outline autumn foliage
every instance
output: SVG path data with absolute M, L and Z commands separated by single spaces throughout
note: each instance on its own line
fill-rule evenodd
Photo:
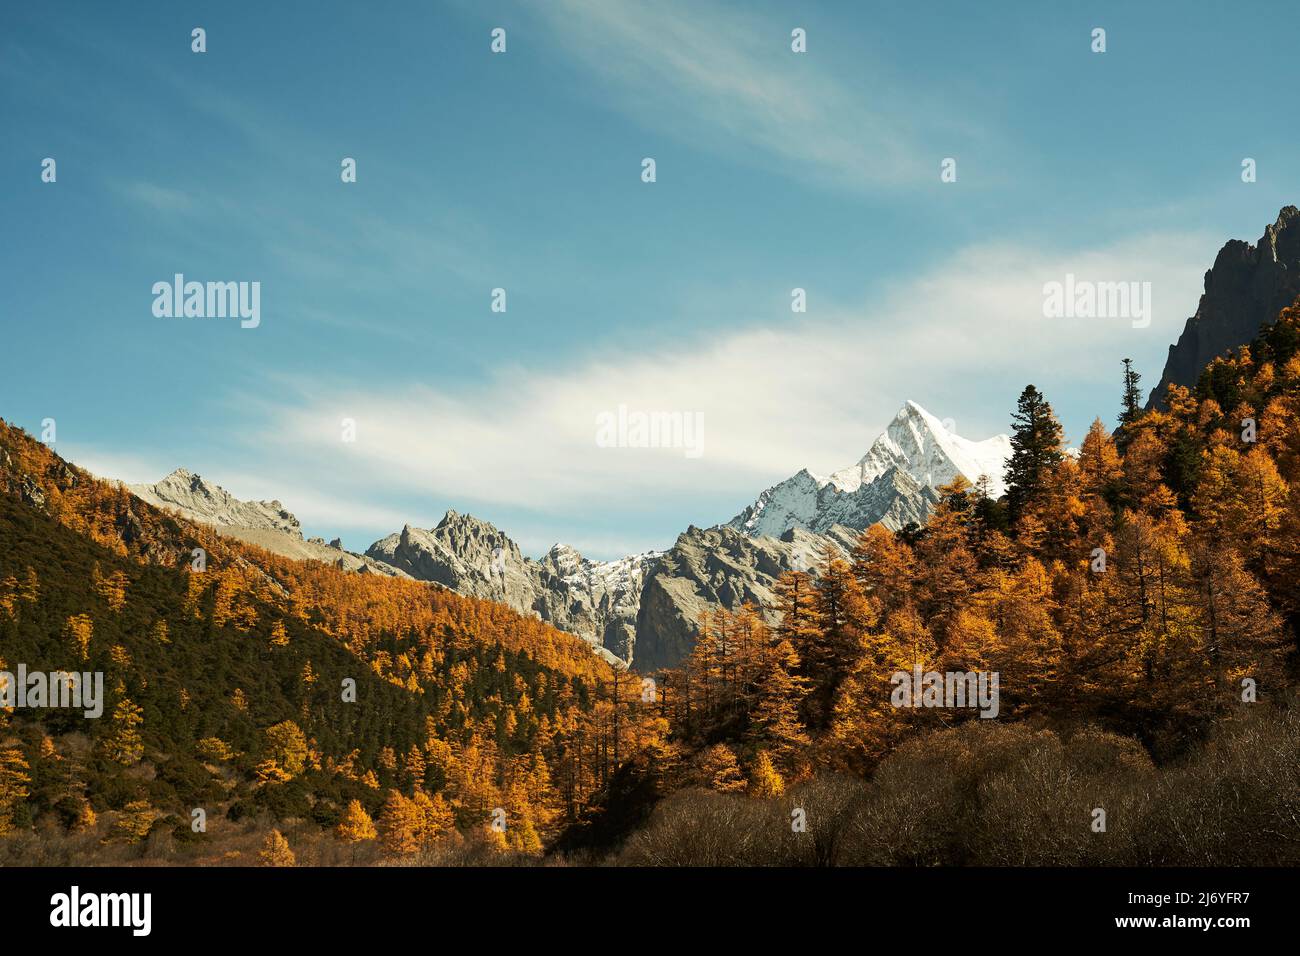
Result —
M 537 854 L 587 829 L 620 840 L 674 792 L 700 788 L 719 795 L 708 811 L 731 814 L 742 800 L 774 802 L 815 787 L 829 774 L 877 783 L 900 754 L 920 767 L 925 747 L 1023 747 L 1046 772 L 1068 776 L 1104 739 L 1106 752 L 1139 777 L 1186 755 L 1258 701 L 1282 707 L 1295 683 L 1300 596 L 1300 306 L 1292 307 L 1252 345 L 1211 363 L 1195 389 L 1171 387 L 1165 412 L 1137 408 L 1136 374 L 1126 366 L 1119 428 L 1095 422 L 1072 455 L 1045 395 L 1031 385 L 1020 395 L 1004 499 L 960 479 L 942 488 L 924 527 L 867 528 L 848 552 L 829 546 L 814 569 L 784 574 L 772 605 L 706 613 L 691 656 L 677 669 L 643 676 L 610 667 L 578 639 L 495 603 L 460 596 L 434 585 L 287 560 L 161 511 L 65 462 L 21 431 L 0 421 L 0 653 L 33 669 L 104 672 L 104 719 L 88 722 L 71 712 L 0 713 L 0 837 L 46 829 L 101 834 L 106 845 L 206 845 L 248 818 L 278 822 L 251 856 L 268 865 L 294 865 L 300 835 L 281 821 L 313 829 L 344 852 L 410 860 L 471 844 L 487 853 Z M 897 708 L 891 699 L 895 674 L 920 670 L 999 674 L 999 724 L 1020 727 L 1009 736 L 985 730 L 975 709 Z M 978 812 L 994 818 L 1010 798 L 991 783 Z M 207 808 L 208 828 L 190 826 L 193 807 Z M 670 830 L 688 818 L 667 816 L 655 825 Z

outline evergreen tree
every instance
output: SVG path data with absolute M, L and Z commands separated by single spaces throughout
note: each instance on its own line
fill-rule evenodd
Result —
M 113 839 L 129 844 L 136 844 L 146 838 L 159 814 L 146 799 L 127 802 L 117 818 L 113 830 Z
M 417 789 L 411 802 L 419 813 L 420 821 L 418 830 L 420 842 L 427 845 L 436 841 L 449 832 L 454 826 L 454 812 L 441 793 L 435 794 L 431 797 L 422 790 Z
M 908 603 L 915 568 L 914 551 L 903 538 L 890 533 L 883 525 L 877 523 L 867 528 L 852 549 L 853 573 L 862 586 L 862 593 L 874 607 L 885 611 L 896 610 Z
M 795 657 L 791 673 L 800 677 L 801 689 L 805 695 L 810 686 L 809 670 L 819 658 L 822 639 L 817 602 L 818 595 L 812 574 L 793 570 L 783 573 L 774 586 L 780 620 L 777 626 L 775 640 L 778 646 L 784 642 Z M 771 676 L 768 668 L 764 666 L 765 679 Z M 764 665 L 770 663 L 770 656 L 764 659 Z
M 112 731 L 105 743 L 105 751 L 110 759 L 125 766 L 131 766 L 140 762 L 144 752 L 144 745 L 138 728 L 143 722 L 143 711 L 130 700 L 124 698 L 117 703 L 111 725 Z
M 717 744 L 704 750 L 696 760 L 696 778 L 700 784 L 718 792 L 737 792 L 745 790 L 746 784 L 734 751 L 725 744 Z
M 266 757 L 274 762 L 289 778 L 301 774 L 306 764 L 308 753 L 307 743 L 301 729 L 292 721 L 284 721 L 266 729 Z
M 773 588 L 777 598 L 777 609 L 780 614 L 780 623 L 777 629 L 778 639 L 788 640 L 797 652 L 804 653 L 820 639 L 815 602 L 815 591 L 812 576 L 805 571 L 791 570 L 783 573 L 778 579 Z
M 1063 461 L 1061 427 L 1048 403 L 1040 392 L 1031 384 L 1024 389 L 1019 398 L 1016 412 L 1013 416 L 1012 454 L 1007 464 L 1005 474 L 1008 501 L 1013 522 L 1024 508 L 1043 488 L 1048 472 Z
M 1124 382 L 1122 398 L 1122 408 L 1118 419 L 1121 427 L 1130 426 L 1142 415 L 1141 402 L 1141 395 L 1139 390 L 1140 374 L 1134 370 L 1132 361 L 1129 357 L 1122 360 L 1124 367 Z
M 992 496 L 992 482 L 989 475 L 981 475 L 975 485 L 973 494 L 974 498 L 972 509 L 972 531 L 975 538 L 979 543 L 984 544 L 992 533 L 1006 531 L 1008 523 L 1005 507 Z
M 1081 446 L 1079 460 L 1079 475 L 1083 497 L 1090 499 L 1098 499 L 1109 505 L 1116 500 L 1122 476 L 1122 465 L 1116 443 L 1107 432 L 1101 420 L 1097 417 L 1092 424 Z
M 855 662 L 860 650 L 860 635 L 873 616 L 863 591 L 849 564 L 838 557 L 838 550 L 828 544 L 823 553 L 824 571 L 814 584 L 814 610 L 819 637 L 801 652 L 801 673 L 809 679 L 810 691 L 804 707 L 810 727 L 821 728 L 828 722 L 836 688 Z
M 765 669 L 757 681 L 756 699 L 750 715 L 749 740 L 787 770 L 791 768 L 798 752 L 807 746 L 809 739 L 800 716 L 800 706 L 808 693 L 809 681 L 799 676 L 800 658 L 788 640 L 782 639 L 767 652 Z

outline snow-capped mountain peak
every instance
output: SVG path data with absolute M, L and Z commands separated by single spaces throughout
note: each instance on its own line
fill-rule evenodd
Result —
M 854 465 L 833 473 L 830 479 L 841 491 L 852 492 L 896 467 L 908 474 L 920 485 L 936 489 L 962 475 L 974 485 L 983 475 L 989 479 L 991 497 L 998 498 L 1004 493 L 1003 471 L 1011 450 L 1009 437 L 1004 434 L 981 441 L 973 441 L 957 435 L 951 426 L 928 412 L 918 404 L 908 400 L 865 455 Z
M 907 401 L 859 462 L 823 478 L 805 469 L 769 489 L 727 525 L 748 534 L 778 537 L 792 527 L 825 534 L 835 523 L 857 530 L 878 522 L 895 529 L 911 521 L 923 522 L 937 497 L 935 490 L 962 475 L 974 485 L 982 476 L 988 477 L 990 494 L 996 498 L 1004 493 L 1003 470 L 1011 451 L 1009 436 L 1000 435 L 981 441 L 968 440 L 913 401 Z

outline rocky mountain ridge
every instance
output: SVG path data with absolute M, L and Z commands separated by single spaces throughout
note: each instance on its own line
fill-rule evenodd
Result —
M 128 490 L 146 503 L 175 512 L 188 519 L 213 526 L 221 533 L 296 560 L 316 560 L 351 572 L 407 576 L 395 568 L 343 549 L 341 540 L 336 538 L 328 545 L 320 538 L 303 539 L 300 521 L 278 501 L 241 501 L 222 488 L 183 468 L 178 468 L 155 484 L 127 484 Z
M 1195 314 L 1188 319 L 1178 341 L 1171 346 L 1161 378 L 1150 394 L 1147 408 L 1164 408 L 1166 390 L 1170 384 L 1194 387 L 1203 368 L 1215 357 L 1253 341 L 1262 326 L 1273 322 L 1282 308 L 1289 306 L 1300 293 L 1300 208 L 1289 205 L 1281 209 L 1275 222 L 1265 227 L 1263 236 L 1254 244 L 1234 239 L 1224 244 L 1204 278 L 1204 291 Z
M 560 544 L 537 561 L 524 557 L 513 540 L 486 521 L 449 511 L 437 528 L 425 530 L 407 527 L 373 544 L 366 555 L 423 580 L 434 581 L 466 594 L 499 600 L 577 635 L 647 672 L 679 663 L 693 644 L 701 614 L 718 605 L 735 611 L 747 602 L 763 607 L 773 603 L 773 586 L 781 573 L 796 567 L 814 570 L 826 548 L 844 554 L 860 531 L 877 522 L 895 531 L 911 523 L 923 524 L 938 498 L 935 489 L 963 474 L 973 484 L 985 477 L 994 496 L 1002 492 L 1002 468 L 1011 446 L 1005 434 L 980 442 L 967 440 L 914 402 L 907 402 L 858 463 L 824 479 L 805 470 L 769 489 L 730 522 L 709 529 L 689 527 L 666 552 L 641 554 L 609 562 L 593 562 Z
M 600 651 L 621 661 L 629 659 L 634 641 L 640 589 L 647 568 L 658 555 L 652 552 L 606 562 L 591 561 L 569 546 L 557 543 L 539 561 L 524 556 L 516 543 L 491 523 L 449 510 L 437 526 L 427 530 L 404 526 L 402 530 L 372 544 L 365 556 L 400 570 L 417 579 L 436 582 L 464 594 L 500 601 L 521 612 L 534 614 L 554 626 L 580 636 Z
M 821 562 L 826 548 L 839 555 L 847 555 L 859 532 L 835 524 L 823 535 L 796 528 L 788 529 L 780 538 L 748 535 L 726 524 L 708 529 L 689 527 L 651 567 L 640 595 L 633 662 L 642 673 L 676 665 L 689 654 L 698 633 L 701 615 L 716 606 L 737 610 L 747 603 L 760 608 L 770 624 L 777 623 L 767 610 L 775 601 L 774 585 L 779 577 L 788 570 L 814 570 Z
M 181 468 L 154 485 L 127 486 L 138 498 L 215 526 L 223 533 L 297 559 L 321 560 L 357 572 L 401 575 L 438 584 L 465 595 L 498 601 L 584 639 L 604 658 L 648 671 L 678 664 L 693 645 L 701 614 L 718 605 L 735 611 L 748 602 L 763 608 L 774 602 L 773 586 L 782 573 L 793 568 L 815 569 L 824 553 L 846 553 L 859 532 L 877 521 L 892 530 L 924 522 L 938 498 L 935 489 L 962 473 L 973 483 L 986 475 L 995 493 L 1001 491 L 1001 465 L 1010 449 L 1005 435 L 973 443 L 912 402 L 907 402 L 859 462 L 824 479 L 805 470 L 769 489 L 730 522 L 711 528 L 689 527 L 666 552 L 647 552 L 610 561 L 593 561 L 567 545 L 557 544 L 537 560 L 524 555 L 515 541 L 489 522 L 450 510 L 434 528 L 424 529 L 409 525 L 373 543 L 362 555 L 344 551 L 339 540 L 303 539 L 299 521 L 277 501 L 241 501 L 219 487 Z

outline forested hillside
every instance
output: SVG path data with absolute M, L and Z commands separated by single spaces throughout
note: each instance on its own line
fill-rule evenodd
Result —
M 611 767 L 612 695 L 617 675 L 578 639 L 490 602 L 461 597 L 434 586 L 283 559 L 167 515 L 66 463 L 20 430 L 0 422 L 0 671 L 103 672 L 106 700 L 99 720 L 70 709 L 24 709 L 0 714 L 0 834 L 38 834 L 10 853 L 56 860 L 61 836 L 88 834 L 78 845 L 129 859 L 144 844 L 190 844 L 190 859 L 221 851 L 235 821 L 294 820 L 366 834 L 374 817 L 384 846 L 402 853 L 463 835 L 488 846 L 535 852 L 566 818 L 574 818 Z M 194 827 L 194 810 L 204 810 L 206 831 Z

